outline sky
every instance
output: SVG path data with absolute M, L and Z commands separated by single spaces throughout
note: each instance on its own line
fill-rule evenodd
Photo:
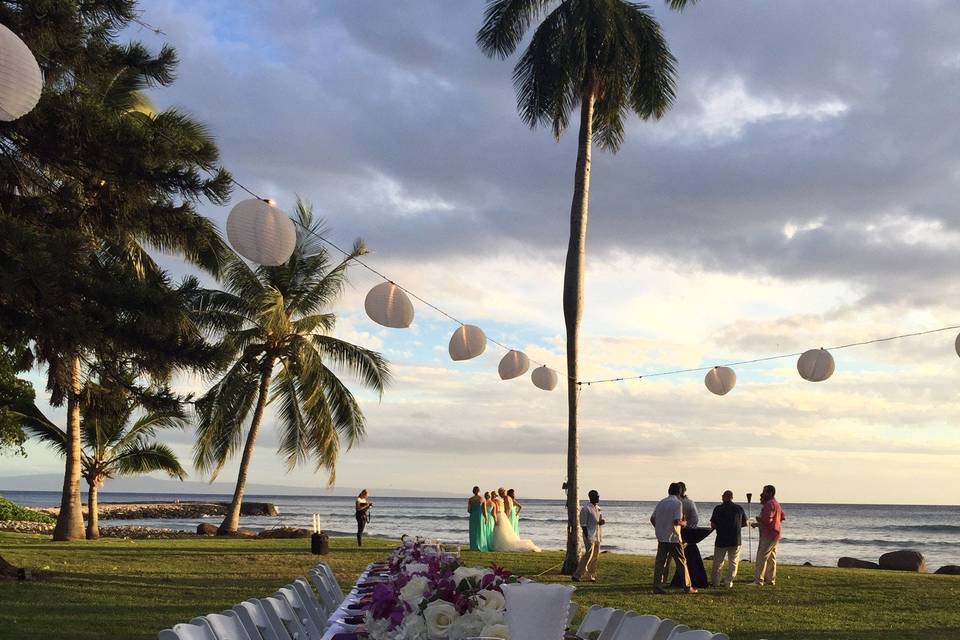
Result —
M 661 121 L 628 120 L 625 142 L 617 155 L 594 151 L 580 378 L 599 379 L 713 365 L 959 324 L 960 267 L 960 119 L 955 115 L 960 66 L 960 4 L 949 2 L 703 1 L 682 13 L 669 12 L 661 1 L 650 4 L 678 61 L 676 104 Z M 488 60 L 473 43 L 484 12 L 482 1 L 221 2 L 205 0 L 143 1 L 141 18 L 164 34 L 137 27 L 125 33 L 156 49 L 167 41 L 181 56 L 177 82 L 151 95 L 157 107 L 182 107 L 207 124 L 219 143 L 224 164 L 244 184 L 290 210 L 297 194 L 312 202 L 338 244 L 362 237 L 372 251 L 369 264 L 444 310 L 563 373 L 564 335 L 561 292 L 576 148 L 576 130 L 555 141 L 548 130 L 531 130 L 518 118 L 511 74 L 516 59 Z M 727 487 L 739 495 L 775 483 L 781 501 L 960 504 L 960 404 L 955 387 L 960 365 L 950 331 L 834 352 L 837 373 L 822 384 L 802 381 L 791 358 L 737 367 L 738 386 L 723 398 L 706 391 L 702 372 L 583 387 L 581 395 L 581 483 L 609 499 L 658 499 L 672 480 L 684 480 L 695 499 L 717 498 Z M 337 335 L 385 353 L 395 379 L 381 400 L 356 388 L 369 424 L 366 440 L 340 458 L 337 485 L 469 492 L 471 485 L 515 487 L 519 496 L 561 498 L 566 466 L 566 393 L 539 391 L 526 377 L 502 382 L 495 371 L 504 352 L 494 345 L 468 364 L 451 362 L 446 345 L 456 325 L 420 303 L 410 330 L 383 329 L 365 317 L 362 299 L 378 278 L 357 267 L 337 308 Z M 269 412 L 250 475 L 251 482 L 321 487 L 327 478 L 309 466 L 289 472 L 275 452 L 274 417 Z M 27 459 L 2 458 L 3 475 L 60 471 L 63 465 L 52 453 L 31 444 Z M 210 381 L 183 376 L 176 383 L 182 391 L 202 392 Z M 178 452 L 189 460 L 190 430 L 170 437 Z M 205 206 L 203 212 L 222 226 L 230 207 Z M 172 258 L 165 263 L 178 275 L 190 269 Z M 219 479 L 235 477 L 235 463 Z

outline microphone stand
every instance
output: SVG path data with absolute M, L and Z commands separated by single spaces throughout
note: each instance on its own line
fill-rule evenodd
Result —
M 746 495 L 748 506 L 748 561 L 752 561 L 752 518 L 751 507 L 752 493 L 748 492 Z

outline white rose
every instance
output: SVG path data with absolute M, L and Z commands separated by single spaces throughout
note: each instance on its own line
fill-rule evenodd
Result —
M 424 618 L 428 635 L 431 640 L 443 640 L 448 638 L 449 629 L 457 619 L 458 615 L 454 606 L 448 602 L 437 600 L 427 605 L 423 613 Z
M 449 640 L 461 640 L 468 638 L 480 636 L 480 631 L 488 624 L 485 618 L 477 612 L 472 612 L 460 616 L 452 626 L 449 631 Z
M 478 592 L 476 595 L 478 606 L 483 609 L 487 609 L 501 611 L 505 610 L 505 600 L 503 595 L 498 591 L 489 589 L 485 589 Z
M 488 569 L 464 567 L 459 567 L 454 571 L 453 578 L 456 585 L 459 585 L 462 580 L 471 578 L 475 578 L 479 582 L 485 575 L 492 574 L 492 571 Z
M 429 565 L 422 563 L 411 563 L 406 565 L 404 569 L 407 574 L 421 574 L 426 573 L 429 569 Z
M 427 630 L 426 624 L 423 618 L 419 614 L 415 613 L 408 616 L 398 631 L 398 640 L 421 640 L 426 636 Z
M 390 634 L 389 631 L 389 627 L 390 621 L 386 619 L 380 620 L 374 619 L 371 613 L 368 610 L 365 614 L 364 623 L 369 637 L 373 640 L 388 640 Z
M 429 584 L 429 580 L 424 576 L 420 575 L 416 575 L 403 587 L 400 590 L 399 594 L 401 599 L 415 609 L 420 602 Z
M 503 640 L 511 640 L 510 632 L 506 624 L 494 624 L 492 625 L 487 625 L 481 630 L 480 635 L 484 637 L 492 637 L 499 638 Z

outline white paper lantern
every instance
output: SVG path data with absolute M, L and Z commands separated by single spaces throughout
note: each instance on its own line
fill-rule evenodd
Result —
M 296 231 L 293 221 L 283 212 L 270 203 L 259 199 L 248 199 L 240 202 L 231 210 L 226 223 L 227 236 L 230 243 L 239 254 L 255 263 L 268 266 L 277 266 L 285 263 L 291 256 L 296 246 Z
M 483 331 L 479 327 L 472 325 L 462 325 L 452 334 L 449 344 L 449 353 L 451 358 L 455 361 L 460 361 L 472 359 L 480 355 L 484 352 L 486 345 L 486 337 Z
M 802 378 L 809 381 L 818 382 L 826 380 L 834 373 L 835 367 L 835 363 L 833 357 L 827 350 L 821 348 L 819 349 L 812 349 L 803 353 L 798 360 L 797 365 L 798 372 Z
M 723 396 L 732 390 L 736 384 L 736 375 L 732 368 L 721 366 L 715 366 L 707 372 L 704 382 L 709 391 L 717 395 Z
M 0 121 L 13 121 L 28 113 L 36 106 L 41 94 L 43 83 L 41 71 L 35 57 L 24 42 L 6 26 L 0 25 Z
M 531 375 L 531 379 L 534 385 L 543 390 L 552 391 L 558 385 L 558 376 L 555 371 L 543 365 L 543 366 L 536 368 Z
M 409 298 L 403 290 L 392 282 L 384 282 L 372 288 L 368 293 L 365 299 L 365 311 L 371 319 L 381 325 L 392 328 L 405 328 L 410 326 L 414 317 L 414 308 Z
M 513 379 L 526 373 L 529 368 L 529 359 L 524 353 L 514 350 L 510 350 L 501 360 L 498 367 L 499 376 L 504 380 Z

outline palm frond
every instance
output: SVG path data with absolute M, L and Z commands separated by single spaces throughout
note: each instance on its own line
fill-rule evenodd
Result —
M 391 378 L 388 363 L 379 353 L 330 336 L 316 334 L 310 337 L 311 343 L 316 349 L 320 357 L 330 362 L 336 367 L 353 375 L 365 386 L 382 395 Z
M 247 362 L 242 360 L 235 363 L 219 381 L 215 384 L 194 404 L 197 416 L 196 439 L 194 446 L 194 466 L 202 473 L 210 473 L 211 482 L 240 446 L 244 431 L 243 425 L 255 401 L 259 385 L 259 375 L 257 371 L 249 367 Z
M 482 52 L 487 56 L 505 58 L 513 53 L 532 23 L 543 13 L 552 0 L 488 0 L 484 15 L 484 22 L 477 34 L 476 41 Z
M 148 442 L 138 441 L 118 451 L 110 464 L 108 470 L 111 475 L 135 475 L 148 473 L 156 471 L 164 471 L 170 476 L 182 480 L 188 475 L 181 465 L 176 455 L 170 447 L 160 442 Z

